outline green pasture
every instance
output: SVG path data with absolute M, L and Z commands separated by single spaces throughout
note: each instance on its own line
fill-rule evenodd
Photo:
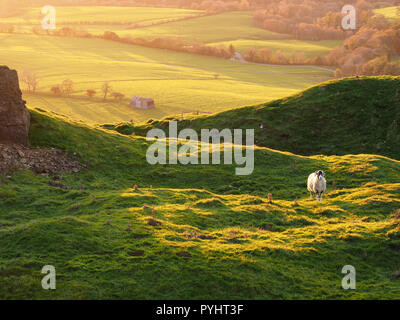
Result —
M 37 73 L 39 80 L 37 95 L 26 94 L 25 98 L 30 106 L 50 109 L 58 113 L 69 115 L 74 119 L 92 123 L 116 122 L 134 120 L 141 121 L 151 118 L 161 118 L 167 115 L 183 112 L 205 112 L 212 113 L 238 106 L 259 103 L 291 94 L 332 77 L 332 73 L 315 67 L 263 66 L 243 63 L 210 57 L 135 46 L 98 39 L 81 39 L 28 35 L 4 35 L 0 36 L 0 59 L 2 63 L 20 71 L 32 70 Z M 156 103 L 156 110 L 133 110 L 127 105 L 130 96 L 144 96 L 153 98 Z M 74 83 L 74 92 L 71 97 L 50 94 L 50 88 L 66 79 L 71 79 Z M 101 88 L 105 82 L 110 82 L 113 90 L 125 94 L 126 99 L 117 103 L 110 98 L 103 102 Z M 87 89 L 93 89 L 98 92 L 93 100 L 85 96 Z M 26 84 L 20 83 L 23 90 L 27 89 Z
M 316 56 L 320 56 L 328 54 L 331 50 L 342 45 L 342 41 L 338 40 L 307 41 L 297 40 L 236 40 L 234 41 L 229 41 L 212 43 L 211 45 L 216 46 L 220 45 L 229 46 L 232 44 L 237 51 L 243 54 L 245 54 L 250 48 L 259 50 L 260 49 L 267 49 L 271 50 L 275 52 L 279 50 L 286 56 L 290 56 L 296 53 L 304 53 L 307 58 L 312 58 Z
M 255 26 L 252 17 L 252 12 L 242 11 L 237 11 L 208 16 L 153 26 L 128 30 L 122 30 L 117 32 L 119 36 L 129 35 L 135 37 L 149 38 L 164 37 L 174 37 L 181 38 L 192 41 L 197 41 L 205 43 L 211 43 L 225 41 L 256 39 L 257 40 L 265 40 L 288 39 L 290 35 L 281 34 L 262 29 Z
M 400 161 L 374 155 L 318 156 L 303 156 L 257 147 L 255 151 L 255 170 L 251 176 L 235 176 L 233 165 L 149 165 L 146 161 L 146 149 L 153 143 L 139 136 L 129 137 L 75 123 L 48 113 L 32 110 L 31 146 L 44 148 L 57 147 L 74 156 L 89 167 L 78 174 L 64 174 L 48 177 L 27 172 L 12 172 L 0 177 L 0 299 L 397 299 L 399 295 L 400 241 L 398 210 L 400 206 Z M 308 174 L 322 168 L 328 181 L 328 190 L 323 203 L 310 200 L 305 185 Z M 41 288 L 42 266 L 51 264 L 57 269 L 57 289 L 48 291 Z M 357 290 L 342 289 L 342 267 L 352 265 L 356 270 Z M 70 189 L 51 187 L 46 183 L 54 180 Z

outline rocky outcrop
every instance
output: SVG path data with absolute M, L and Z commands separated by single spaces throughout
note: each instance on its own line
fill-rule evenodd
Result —
M 25 146 L 29 145 L 28 137 L 30 122 L 30 115 L 25 105 L 19 85 L 18 76 L 16 70 L 10 70 L 8 67 L 0 66 L 0 143 L 4 143 L 19 144 Z
M 55 149 L 32 149 L 16 144 L 7 144 L 5 145 L 0 143 L 0 175 L 5 174 L 10 174 L 19 169 L 27 169 L 37 174 L 50 175 L 61 172 L 70 173 L 77 173 L 86 167 L 75 158 L 79 155 L 70 156 L 62 151 Z

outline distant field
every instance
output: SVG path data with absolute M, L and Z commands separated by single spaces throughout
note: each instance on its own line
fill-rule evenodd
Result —
M 120 102 L 110 99 L 104 102 L 99 99 L 89 99 L 83 96 L 59 97 L 48 94 L 34 94 L 24 93 L 24 99 L 28 101 L 29 106 L 46 110 L 50 110 L 59 114 L 68 116 L 69 118 L 91 124 L 102 123 L 108 122 L 113 123 L 133 120 L 137 122 L 145 121 L 150 118 L 157 119 L 173 114 L 178 114 L 182 111 L 183 107 L 175 107 L 172 105 L 167 108 L 159 108 L 147 110 L 134 110 L 129 107 L 127 100 Z
M 91 23 L 100 22 L 121 23 L 125 22 L 130 23 L 150 23 L 196 15 L 202 11 L 170 8 L 129 7 L 95 6 L 82 6 L 60 7 L 56 6 L 56 12 L 57 24 L 64 24 L 81 22 L 83 21 Z M 2 19 L 1 23 L 36 24 L 40 25 L 44 16 L 41 12 L 41 7 L 30 7 L 23 10 L 19 16 Z
M 230 41 L 213 43 L 212 45 L 216 45 L 221 44 L 228 46 L 231 44 L 234 45 L 235 49 L 241 53 L 245 53 L 249 48 L 262 49 L 270 49 L 274 51 L 281 50 L 282 53 L 288 56 L 294 53 L 302 52 L 305 53 L 306 57 L 311 58 L 315 56 L 327 54 L 334 48 L 341 45 L 344 42 L 336 40 L 310 41 L 292 40 L 238 40 L 234 41 Z
M 231 12 L 210 16 L 203 17 L 154 26 L 129 30 L 122 30 L 117 33 L 121 36 L 126 35 L 131 35 L 135 37 L 153 38 L 158 37 L 176 37 L 208 43 L 232 40 L 249 39 L 286 39 L 290 37 L 289 35 L 281 34 L 255 27 L 253 21 L 251 12 Z
M 136 95 L 152 97 L 156 100 L 157 110 L 150 111 L 129 109 L 127 101 L 118 105 L 92 101 L 85 97 L 82 101 L 47 96 L 33 97 L 29 94 L 25 97 L 31 106 L 50 109 L 57 112 L 67 114 L 76 119 L 92 122 L 105 122 L 126 121 L 132 119 L 141 121 L 150 118 L 159 118 L 182 111 L 191 111 L 216 112 L 238 106 L 259 103 L 289 95 L 317 83 L 330 79 L 332 73 L 312 67 L 264 66 L 237 62 L 216 58 L 135 46 L 98 39 L 81 39 L 28 35 L 0 35 L 1 46 L 0 51 L 0 62 L 20 71 L 27 69 L 37 70 L 40 80 L 38 91 L 48 94 L 51 87 L 68 78 L 75 82 L 75 95 L 84 96 L 87 89 L 95 89 L 101 97 L 100 89 L 105 81 L 109 81 L 115 91 L 122 92 L 128 97 Z M 220 76 L 215 80 L 215 74 Z
M 391 21 L 400 20 L 400 15 L 397 14 L 397 11 L 398 7 L 396 6 L 392 7 L 388 7 L 374 10 L 375 13 L 384 15 L 385 17 Z
M 189 17 L 194 17 L 203 12 L 198 10 L 190 10 L 166 8 L 124 7 L 83 6 L 81 7 L 56 7 L 57 13 L 57 26 L 79 26 L 93 34 L 103 34 L 105 30 L 115 32 L 121 36 L 130 35 L 134 37 L 154 38 L 159 37 L 177 37 L 189 40 L 194 40 L 206 43 L 234 40 L 248 39 L 263 40 L 289 39 L 289 35 L 281 34 L 255 27 L 252 17 L 252 12 L 247 11 L 237 12 L 231 12 L 173 22 L 167 20 Z M 2 19 L 2 23 L 18 24 L 20 29 L 27 31 L 33 25 L 40 25 L 43 18 L 40 7 L 32 7 L 23 10 L 19 16 Z M 135 28 L 133 24 L 150 25 L 146 27 Z M 164 21 L 169 23 L 154 25 L 150 24 Z M 78 22 L 86 23 L 77 25 Z

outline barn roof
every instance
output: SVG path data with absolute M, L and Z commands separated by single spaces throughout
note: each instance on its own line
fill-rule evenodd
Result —
M 151 98 L 137 96 L 133 96 L 135 97 L 132 97 L 131 101 L 138 101 L 136 100 L 142 101 L 146 101 L 153 102 L 155 101 Z

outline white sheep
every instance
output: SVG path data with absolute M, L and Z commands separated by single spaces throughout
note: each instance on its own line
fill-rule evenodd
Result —
M 326 190 L 326 182 L 325 175 L 324 171 L 320 170 L 317 171 L 309 175 L 307 184 L 307 188 L 310 193 L 310 198 L 313 199 L 313 193 L 316 194 L 316 200 L 321 202 L 323 198 L 323 194 Z

